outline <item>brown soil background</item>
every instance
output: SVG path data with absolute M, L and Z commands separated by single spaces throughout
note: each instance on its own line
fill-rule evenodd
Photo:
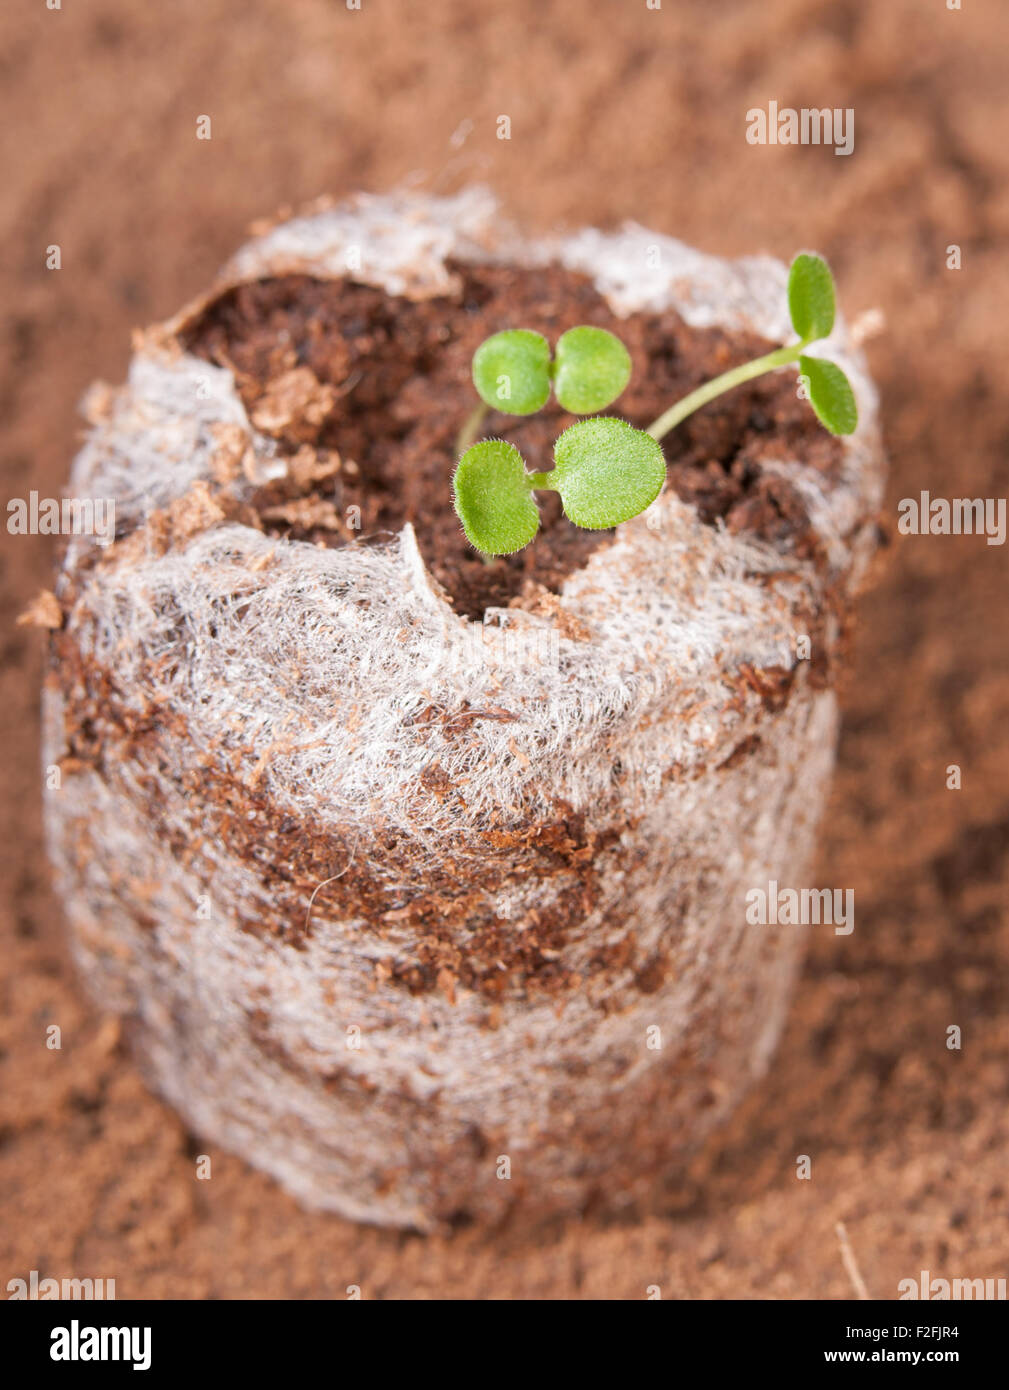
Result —
M 3 472 L 5 496 L 58 495 L 80 430 L 75 403 L 92 377 L 123 378 L 131 327 L 166 315 L 203 288 L 253 219 L 322 194 L 384 189 L 408 178 L 438 192 L 483 179 L 530 229 L 632 219 L 722 254 L 819 248 L 831 259 L 849 316 L 878 305 L 887 329 L 869 344 L 893 463 L 889 516 L 902 496 L 1006 496 L 1009 406 L 1001 347 L 1007 315 L 1009 14 L 993 0 L 950 12 L 941 1 L 709 3 L 650 11 L 642 0 L 588 5 L 504 0 L 365 0 L 357 13 L 332 0 L 288 0 L 238 7 L 223 0 L 181 0 L 169 7 L 109 0 L 48 11 L 41 2 L 6 15 L 0 67 Z M 893 1298 L 904 1276 L 1005 1277 L 1007 1270 L 1007 862 L 1009 858 L 1009 674 L 1005 639 L 1006 551 L 976 538 L 896 538 L 881 584 L 865 598 L 835 785 L 815 881 L 855 889 L 856 929 L 847 939 L 817 931 L 774 1071 L 694 1165 L 666 1210 L 636 1222 L 573 1221 L 544 1229 L 462 1230 L 445 1239 L 386 1233 L 303 1212 L 268 1180 L 218 1152 L 212 1182 L 194 1180 L 198 1141 L 143 1087 L 109 1023 L 83 1001 L 70 969 L 42 845 L 37 744 L 41 639 L 12 619 L 51 574 L 52 541 L 4 536 L 1 716 L 4 769 L 0 983 L 0 1283 L 29 1273 L 116 1278 L 120 1297 L 344 1297 L 348 1284 L 385 1298 L 641 1298 L 656 1283 L 667 1298 L 849 1297 L 834 1227 L 843 1220 L 870 1294 Z M 774 99 L 782 105 L 854 107 L 855 153 L 746 144 L 745 110 Z M 63 270 L 44 270 L 48 244 L 62 245 Z M 963 767 L 963 790 L 945 790 L 947 764 Z M 811 1155 L 813 1181 L 796 1181 L 796 1155 Z M 948 244 L 963 246 L 963 270 L 945 268 Z M 45 1049 L 48 1024 L 62 1027 L 63 1051 Z M 196 118 L 212 116 L 213 140 L 196 141 Z M 962 1052 L 945 1049 L 949 1025 L 963 1028 Z M 512 141 L 495 139 L 498 115 L 512 117 Z

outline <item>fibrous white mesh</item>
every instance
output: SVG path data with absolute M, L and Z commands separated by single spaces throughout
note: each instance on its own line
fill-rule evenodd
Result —
M 759 666 L 790 665 L 795 638 L 785 590 L 770 595 L 745 576 L 768 559 L 711 530 L 698 542 L 698 522 L 672 497 L 662 503 L 669 536 L 623 539 L 571 585 L 571 610 L 590 626 L 592 641 L 556 635 L 548 621 L 507 609 L 482 626 L 459 618 L 429 582 L 409 526 L 395 545 L 328 550 L 271 539 L 249 527 L 222 523 L 175 550 L 124 565 L 111 558 L 91 573 L 81 592 L 75 617 L 82 652 L 115 672 L 117 684 L 141 711 L 154 707 L 183 711 L 196 749 L 220 753 L 244 779 L 258 771 L 273 798 L 321 826 L 339 827 L 381 811 L 382 820 L 424 836 L 457 833 L 461 820 L 476 825 L 491 810 L 507 806 L 514 817 L 543 813 L 559 787 L 577 810 L 610 793 L 612 761 L 619 755 L 630 780 L 658 758 L 687 766 L 710 757 L 709 743 L 732 735 L 723 718 L 730 691 L 717 680 L 725 656 L 742 650 Z M 465 786 L 465 808 L 425 791 L 419 775 L 433 758 Z M 614 566 L 636 576 L 634 622 L 611 588 Z M 452 722 L 483 709 L 496 715 L 468 724 L 462 739 Z

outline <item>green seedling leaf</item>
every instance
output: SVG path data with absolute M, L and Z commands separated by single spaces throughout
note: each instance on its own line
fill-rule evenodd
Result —
M 825 429 L 837 435 L 853 433 L 858 423 L 857 404 L 849 381 L 837 364 L 803 354 L 808 343 L 828 337 L 835 322 L 835 291 L 829 267 L 821 257 L 803 253 L 792 262 L 788 285 L 789 311 L 799 341 L 776 348 L 703 384 L 669 407 L 644 432 L 617 418 L 596 416 L 626 388 L 631 372 L 630 357 L 619 337 L 586 324 L 567 331 L 559 340 L 553 362 L 546 339 L 531 330 L 506 330 L 486 339 L 473 356 L 473 379 L 483 405 L 471 412 L 458 435 L 461 456 L 453 477 L 454 505 L 470 543 L 485 555 L 510 555 L 530 543 L 539 529 L 539 512 L 534 493 L 543 489 L 558 492 L 568 520 L 585 529 L 609 529 L 643 512 L 659 494 L 665 478 L 665 463 L 659 441 L 692 413 L 737 386 L 797 361 L 812 408 Z M 497 438 L 472 444 L 486 406 L 517 415 L 532 414 L 548 402 L 552 384 L 563 409 L 592 416 L 573 425 L 555 442 L 553 471 L 529 473 L 515 446 Z
M 660 492 L 665 476 L 665 461 L 660 445 L 652 437 L 616 418 L 602 417 L 578 422 L 563 433 L 555 444 L 555 469 L 547 476 L 560 495 L 565 513 L 573 523 L 587 529 L 605 529 L 625 521 L 645 510 Z
M 539 527 L 539 512 L 531 491 L 522 456 L 516 448 L 505 441 L 492 439 L 479 442 L 465 452 L 458 464 L 453 477 L 454 504 L 467 538 L 475 548 L 489 555 L 509 554 L 521 549 L 535 537 Z
M 818 256 L 802 253 L 792 261 L 788 283 L 788 304 L 793 327 L 803 343 L 814 341 L 828 336 L 833 327 L 835 315 L 835 295 L 832 275 L 826 262 Z
M 856 429 L 858 417 L 856 401 L 850 384 L 844 372 L 835 363 L 808 356 L 799 356 L 799 369 L 806 381 L 811 405 L 822 424 L 833 434 L 844 435 L 852 433 Z
M 483 402 L 493 409 L 516 415 L 532 414 L 542 408 L 550 395 L 550 347 L 541 335 L 530 330 L 505 330 L 489 337 L 478 348 L 473 356 L 472 371 L 474 385 Z
M 632 369 L 631 358 L 624 344 L 612 333 L 598 327 L 580 326 L 569 330 L 562 335 L 557 344 L 553 369 L 554 387 L 557 398 L 564 409 L 575 414 L 593 414 L 609 405 L 626 389 Z

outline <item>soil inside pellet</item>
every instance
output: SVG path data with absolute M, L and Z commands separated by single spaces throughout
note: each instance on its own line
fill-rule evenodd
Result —
M 617 332 L 632 354 L 633 372 L 629 387 L 609 411 L 642 428 L 700 383 L 774 346 L 754 335 L 691 328 L 673 311 L 617 319 L 589 278 L 555 265 L 539 268 L 455 265 L 458 294 L 417 301 L 354 282 L 293 275 L 241 285 L 215 300 L 182 335 L 187 350 L 232 371 L 252 423 L 293 459 L 289 477 L 261 489 L 253 500 L 268 533 L 335 546 L 387 539 L 410 520 L 426 562 L 461 614 L 479 618 L 488 607 L 528 602 L 559 587 L 613 532 L 580 530 L 564 518 L 556 494 L 540 492 L 542 526 L 534 544 L 487 565 L 467 543 L 453 509 L 451 486 L 458 432 L 477 402 L 469 368 L 473 352 L 484 338 L 505 328 L 534 328 L 553 345 L 564 330 L 584 322 Z M 734 390 L 689 418 L 664 441 L 670 485 L 709 523 L 720 522 L 806 555 L 816 549 L 806 509 L 794 485 L 765 465 L 797 458 L 832 479 L 840 468 L 841 444 L 826 433 L 797 393 L 795 372 L 784 370 Z M 502 437 L 517 446 L 531 471 L 551 468 L 553 441 L 575 419 L 551 400 L 541 412 L 524 418 L 489 412 L 477 437 Z

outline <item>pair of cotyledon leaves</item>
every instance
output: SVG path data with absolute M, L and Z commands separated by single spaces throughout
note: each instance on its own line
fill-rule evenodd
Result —
M 827 263 L 820 257 L 804 253 L 796 257 L 791 266 L 788 285 L 788 300 L 791 323 L 803 346 L 827 337 L 833 329 L 836 311 L 833 279 Z M 848 435 L 856 429 L 858 419 L 855 398 L 845 373 L 835 364 L 824 359 L 800 354 L 798 358 L 799 372 L 805 381 L 811 406 L 825 428 L 835 435 Z
M 608 529 L 643 512 L 657 496 L 665 479 L 665 460 L 657 439 L 617 418 L 599 417 L 580 421 L 561 434 L 554 446 L 555 468 L 549 473 L 529 474 L 519 451 L 505 440 L 491 439 L 475 444 L 462 455 L 453 478 L 455 507 L 469 541 L 483 553 L 501 555 L 520 550 L 536 536 L 540 520 L 534 489 L 557 490 L 566 516 L 583 529 Z M 552 389 L 562 407 L 574 414 L 589 414 L 604 409 L 626 388 L 631 372 L 630 356 L 621 341 L 606 330 L 582 325 L 561 335 L 553 359 L 546 339 L 531 330 L 510 330 L 490 336 L 473 355 L 473 381 L 484 404 L 518 416 L 532 413 L 544 407 Z M 788 286 L 789 314 L 801 348 L 830 334 L 835 318 L 835 294 L 830 270 L 821 258 L 802 254 L 792 264 Z M 852 390 L 843 372 L 833 363 L 799 353 L 795 352 L 813 410 L 827 429 L 836 434 L 850 434 L 858 421 Z

